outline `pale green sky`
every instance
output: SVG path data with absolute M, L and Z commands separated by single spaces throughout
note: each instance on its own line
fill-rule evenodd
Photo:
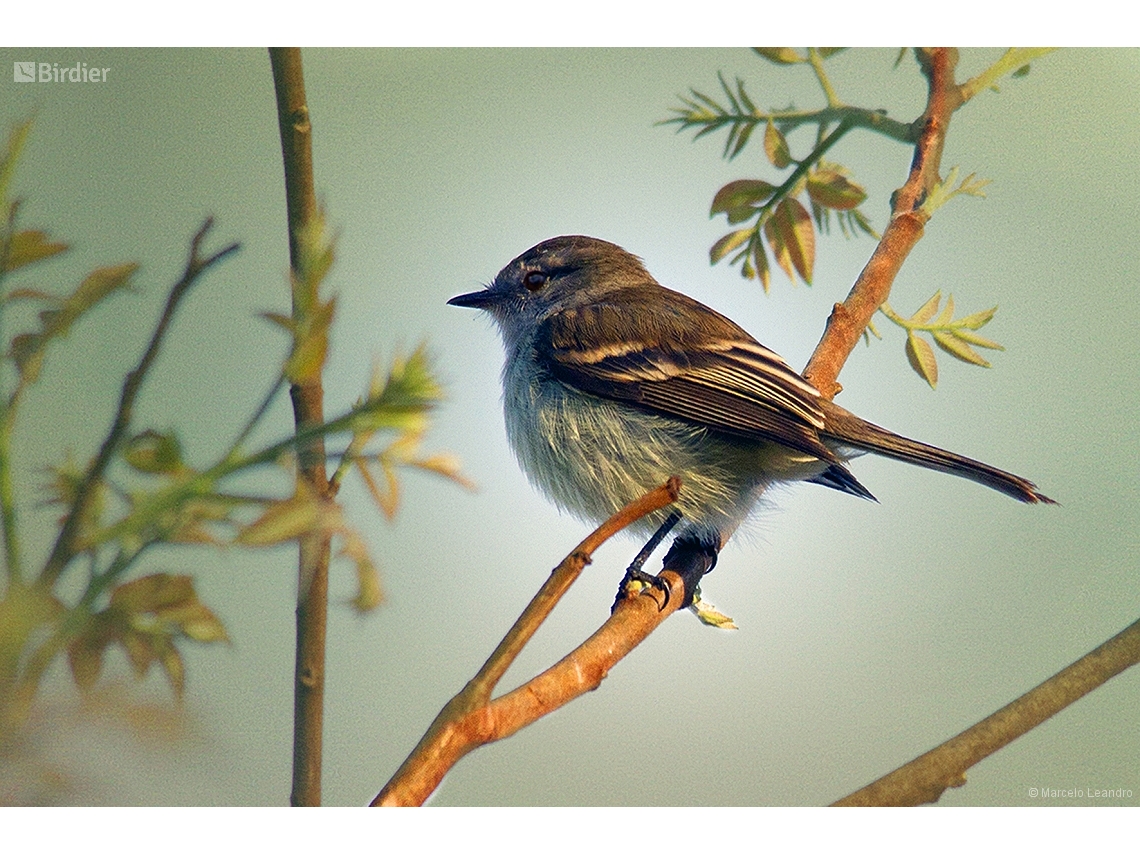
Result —
M 881 425 L 1029 476 L 1062 506 L 1027 507 L 963 481 L 868 457 L 852 465 L 879 505 L 806 484 L 786 489 L 726 551 L 703 595 L 738 621 L 739 632 L 717 632 L 679 614 L 614 670 L 601 689 L 507 741 L 467 756 L 438 790 L 436 805 L 821 804 L 843 796 L 992 712 L 1136 619 L 1140 466 L 1136 208 L 1140 52 L 1075 50 L 1053 54 L 955 115 L 943 163 L 991 180 L 987 199 L 958 199 L 939 211 L 897 281 L 891 302 L 908 314 L 939 288 L 965 311 L 1001 306 L 986 334 L 1006 345 L 988 372 L 944 359 L 937 393 L 906 367 L 901 334 L 884 322 L 885 341 L 857 350 L 842 373 L 842 405 Z M 772 176 L 757 145 L 729 164 L 720 158 L 723 135 L 699 140 L 654 125 L 689 87 L 714 90 L 717 70 L 743 78 L 760 106 L 816 106 L 820 98 L 807 70 L 774 68 L 743 49 L 595 50 L 306 50 L 317 187 L 341 243 L 330 285 L 341 295 L 326 385 L 330 414 L 361 393 L 373 360 L 427 339 L 449 392 L 428 447 L 456 451 L 480 492 L 409 474 L 400 518 L 387 525 L 354 483 L 343 494 L 381 565 L 389 603 L 364 619 L 340 604 L 353 592 L 351 567 L 334 566 L 326 722 L 325 803 L 365 804 L 393 772 L 445 701 L 473 674 L 544 577 L 587 530 L 532 491 L 507 449 L 499 406 L 500 343 L 488 322 L 444 302 L 487 281 L 518 252 L 551 235 L 580 232 L 611 240 L 640 255 L 656 278 L 727 313 L 799 369 L 874 245 L 870 239 L 821 241 L 812 288 L 775 278 L 771 296 L 706 257 L 725 222 L 706 217 L 714 191 L 731 178 Z M 0 71 L 30 60 L 111 68 L 106 84 L 0 84 L 6 124 L 36 112 L 36 126 L 16 182 L 25 219 L 75 246 L 42 275 L 67 284 L 95 265 L 140 260 L 139 293 L 117 296 L 54 351 L 15 438 L 31 556 L 50 542 L 52 511 L 34 505 L 43 467 L 70 448 L 81 458 L 93 452 L 110 418 L 122 373 L 134 363 L 201 218 L 214 214 L 218 241 L 240 239 L 244 249 L 191 295 L 139 405 L 139 424 L 178 428 L 193 463 L 224 443 L 256 402 L 283 352 L 281 336 L 255 313 L 287 307 L 285 224 L 270 64 L 263 50 L 4 49 Z M 188 649 L 188 706 L 197 723 L 193 740 L 171 752 L 148 752 L 112 731 L 89 727 L 58 743 L 56 758 L 86 783 L 72 798 L 82 804 L 285 804 L 289 792 L 294 559 L 288 549 L 270 553 L 159 551 L 146 568 L 190 573 L 229 629 L 233 647 Z M 943 804 L 1037 805 L 1029 787 L 1129 788 L 1140 795 L 1140 675 L 1128 672 L 978 767 Z M 509 688 L 562 656 L 603 621 L 634 542 L 622 539 L 606 546 L 507 678 Z M 831 62 L 840 97 L 908 121 L 920 112 L 925 89 L 910 57 L 893 71 L 894 49 L 852 51 Z M 883 227 L 890 192 L 904 181 L 911 153 L 900 144 L 860 132 L 831 152 L 869 188 L 871 221 Z M 966 51 L 961 75 L 979 72 L 999 51 Z M 276 431 L 290 429 L 285 402 L 272 413 Z M 141 694 L 168 695 L 156 674 Z M 51 697 L 70 697 L 61 672 Z M 660 742 L 660 726 L 685 738 Z M 108 673 L 127 673 L 117 654 Z

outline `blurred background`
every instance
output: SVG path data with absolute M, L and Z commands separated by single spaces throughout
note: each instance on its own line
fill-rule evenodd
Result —
M 939 211 L 900 274 L 890 301 L 907 316 L 940 288 L 966 313 L 1001 306 L 985 334 L 1006 346 L 986 371 L 941 356 L 936 393 L 907 367 L 901 330 L 881 321 L 885 340 L 856 350 L 842 374 L 841 405 L 881 425 L 1030 477 L 1061 507 L 1027 507 L 965 481 L 867 457 L 852 465 L 879 505 L 811 485 L 784 488 L 725 552 L 702 592 L 741 627 L 724 633 L 680 613 L 614 669 L 601 688 L 510 739 L 465 757 L 433 797 L 441 805 L 810 805 L 831 802 L 952 736 L 1049 676 L 1137 619 L 1140 473 L 1136 279 L 1140 52 L 1067 49 L 1034 62 L 1030 75 L 983 94 L 955 115 L 942 163 L 991 180 L 986 199 L 958 198 Z M 341 493 L 381 567 L 387 603 L 363 618 L 345 605 L 356 584 L 350 564 L 333 563 L 323 791 L 327 805 L 366 804 L 401 763 L 442 705 L 472 676 L 554 565 L 586 534 L 587 525 L 560 514 L 526 483 L 505 442 L 499 400 L 500 343 L 488 320 L 444 303 L 487 282 L 515 255 L 551 235 L 578 233 L 606 238 L 641 256 L 657 279 L 728 314 L 800 370 L 875 244 L 869 239 L 822 238 L 812 288 L 774 275 L 771 295 L 706 254 L 726 225 L 706 215 L 715 190 L 733 178 L 772 177 L 758 138 L 733 163 L 722 160 L 723 135 L 698 139 L 657 124 L 692 86 L 713 95 L 718 73 L 743 79 L 760 107 L 819 107 L 823 100 L 807 67 L 777 68 L 743 49 L 393 49 L 304 51 L 318 194 L 341 241 L 329 285 L 339 296 L 326 382 L 326 413 L 342 412 L 363 392 L 372 364 L 426 340 L 448 391 L 425 448 L 458 453 L 476 494 L 427 475 L 407 474 L 398 519 L 386 523 L 354 480 Z M 215 245 L 240 239 L 243 251 L 208 275 L 186 302 L 138 406 L 137 424 L 178 428 L 190 463 L 207 461 L 241 426 L 286 354 L 284 337 L 256 313 L 288 310 L 287 253 L 280 151 L 269 62 L 264 50 L 1 49 L 0 118 L 9 126 L 32 114 L 36 124 L 15 180 L 22 220 L 74 245 L 36 284 L 69 288 L 93 266 L 140 260 L 137 292 L 111 298 L 53 351 L 16 432 L 16 476 L 32 559 L 42 558 L 53 536 L 55 511 L 39 504 L 45 467 L 70 452 L 86 460 L 107 429 L 123 374 L 134 365 L 202 218 L 216 217 Z M 148 571 L 193 572 L 201 596 L 227 624 L 232 646 L 187 647 L 186 729 L 177 743 L 150 744 L 102 721 L 67 719 L 42 744 L 66 804 L 281 805 L 290 791 L 295 551 L 263 551 L 164 550 L 149 557 Z M 1033 799 L 1030 788 L 1125 788 L 1140 796 L 1140 674 L 1127 672 L 971 771 L 968 786 L 945 793 L 943 805 L 1136 804 L 1137 800 Z M 621 572 L 639 544 L 621 537 L 606 546 L 506 678 L 505 691 L 557 660 L 605 620 Z M 859 48 L 828 61 L 840 98 L 908 122 L 921 113 L 926 88 L 910 54 Z M 871 223 L 885 227 L 890 193 L 905 181 L 911 150 L 872 133 L 853 132 L 829 153 L 868 188 Z M 111 69 L 105 84 L 14 84 L 5 69 L 26 60 Z M 66 711 L 76 696 L 61 662 L 44 702 Z M 131 697 L 165 705 L 171 692 L 156 672 Z M 1001 51 L 964 51 L 958 78 L 981 72 Z M 124 655 L 109 655 L 104 682 L 131 681 Z M 269 419 L 281 436 L 292 429 L 284 397 Z M 793 153 L 811 141 L 791 134 Z

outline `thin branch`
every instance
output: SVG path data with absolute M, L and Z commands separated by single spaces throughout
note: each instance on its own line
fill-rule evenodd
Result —
M 134 403 L 145 379 L 153 365 L 178 305 L 204 271 L 239 248 L 239 244 L 234 243 L 203 259 L 199 254 L 202 243 L 213 224 L 212 218 L 208 218 L 193 238 L 190 255 L 182 277 L 176 282 L 167 298 L 162 315 L 138 364 L 125 378 L 118 408 L 111 427 L 96 456 L 78 486 L 72 503 L 49 556 L 36 583 L 50 590 L 68 562 L 74 557 L 80 522 L 86 514 L 95 491 L 120 444 L 126 437 L 132 417 Z
M 594 551 L 614 534 L 641 518 L 675 501 L 682 486 L 676 477 L 627 506 L 601 525 L 560 563 L 477 674 L 441 711 L 417 746 L 373 801 L 372 806 L 421 805 L 457 761 L 480 745 L 504 738 L 600 684 L 610 669 L 685 601 L 683 578 L 672 572 L 661 575 L 671 588 L 667 603 L 662 592 L 650 588 L 645 595 L 622 598 L 608 621 L 583 644 L 547 671 L 495 701 L 489 700 L 494 687 L 547 616 L 589 562 Z
M 832 399 L 841 389 L 837 377 L 873 315 L 888 297 L 895 277 L 909 253 L 921 237 L 930 214 L 921 208 L 924 197 L 938 182 L 942 151 L 951 115 L 964 102 L 953 77 L 959 55 L 954 48 L 918 50 L 920 65 L 928 80 L 928 103 L 917 124 L 920 129 L 908 179 L 894 195 L 891 219 L 878 245 L 843 303 L 835 305 L 822 337 L 802 375 L 827 397 Z
M 965 784 L 968 769 L 1126 669 L 1140 662 L 1140 620 L 1022 696 L 950 740 L 872 783 L 836 802 L 834 806 L 912 806 L 937 801 L 947 787 L 956 787 Z
M 329 534 L 317 532 L 304 537 L 299 544 L 298 599 L 296 618 L 296 652 L 294 686 L 294 730 L 291 805 L 320 805 L 325 651 L 330 543 Z M 298 237 L 318 212 L 314 189 L 310 118 L 305 93 L 300 48 L 269 48 L 274 81 L 284 169 L 291 268 L 293 272 L 293 318 L 317 303 L 316 294 L 301 291 L 311 285 L 301 274 L 301 250 Z M 296 429 L 298 433 L 323 422 L 323 388 L 318 375 L 314 380 L 290 386 Z M 326 473 L 323 437 L 318 436 L 310 444 L 298 448 L 299 478 L 307 482 L 316 496 L 327 498 L 329 488 Z

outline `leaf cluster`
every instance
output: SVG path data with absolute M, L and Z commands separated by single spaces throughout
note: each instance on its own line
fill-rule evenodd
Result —
M 124 379 L 119 408 L 97 454 L 86 462 L 67 457 L 50 468 L 46 500 L 61 509 L 60 530 L 49 556 L 31 573 L 20 551 L 19 507 L 11 479 L 11 436 L 22 398 L 39 379 L 48 354 L 95 306 L 132 285 L 139 265 L 126 263 L 95 270 L 70 291 L 8 286 L 10 275 L 33 269 L 68 249 L 41 230 L 18 227 L 19 204 L 6 196 L 14 166 L 31 126 L 24 123 L 13 132 L 0 167 L 0 312 L 23 300 L 41 305 L 29 328 L 5 334 L 5 388 L 0 390 L 0 497 L 6 562 L 0 601 L 0 744 L 17 732 L 26 718 L 45 671 L 58 656 L 65 654 L 75 683 L 86 693 L 97 684 L 108 648 L 119 647 L 140 679 L 157 663 L 180 698 L 186 678 L 181 645 L 227 641 L 226 629 L 213 610 L 199 599 L 191 575 L 139 572 L 141 557 L 158 544 L 191 544 L 249 548 L 278 545 L 319 533 L 333 540 L 355 569 L 359 587 L 351 605 L 364 612 L 382 601 L 379 574 L 366 543 L 335 496 L 346 472 L 358 471 L 383 512 L 391 518 L 398 506 L 400 469 L 413 466 L 466 484 L 453 457 L 419 451 L 432 409 L 443 396 L 423 347 L 393 361 L 387 373 L 377 367 L 361 400 L 340 415 L 259 446 L 249 441 L 285 385 L 318 379 L 324 365 L 337 302 L 319 291 L 335 259 L 335 245 L 318 217 L 299 238 L 301 258 L 293 293 L 312 296 L 295 302 L 293 314 L 266 313 L 265 317 L 289 333 L 288 352 L 266 395 L 234 439 L 204 464 L 186 459 L 177 429 L 133 425 L 133 402 L 158 355 L 171 315 L 200 276 L 238 248 L 235 244 L 209 255 L 201 252 L 210 222 L 195 235 L 184 273 L 172 289 L 143 358 Z M 300 478 L 288 493 L 242 490 L 245 473 L 271 466 L 293 471 L 298 457 L 311 443 L 339 437 L 345 442 L 337 473 L 322 493 Z

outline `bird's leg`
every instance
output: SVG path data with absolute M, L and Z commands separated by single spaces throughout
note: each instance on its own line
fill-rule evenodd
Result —
M 691 536 L 681 535 L 673 543 L 663 561 L 663 570 L 669 570 L 678 574 L 681 578 L 684 586 L 685 596 L 680 608 L 686 608 L 692 604 L 701 579 L 715 568 L 718 556 L 718 545 L 703 542 Z
M 681 512 L 674 509 L 649 539 L 628 567 L 620 584 L 614 606 L 624 597 L 627 589 L 632 582 L 637 582 L 654 587 L 664 591 L 667 601 L 669 593 L 668 588 L 658 577 L 645 572 L 642 568 L 655 549 L 682 518 Z

